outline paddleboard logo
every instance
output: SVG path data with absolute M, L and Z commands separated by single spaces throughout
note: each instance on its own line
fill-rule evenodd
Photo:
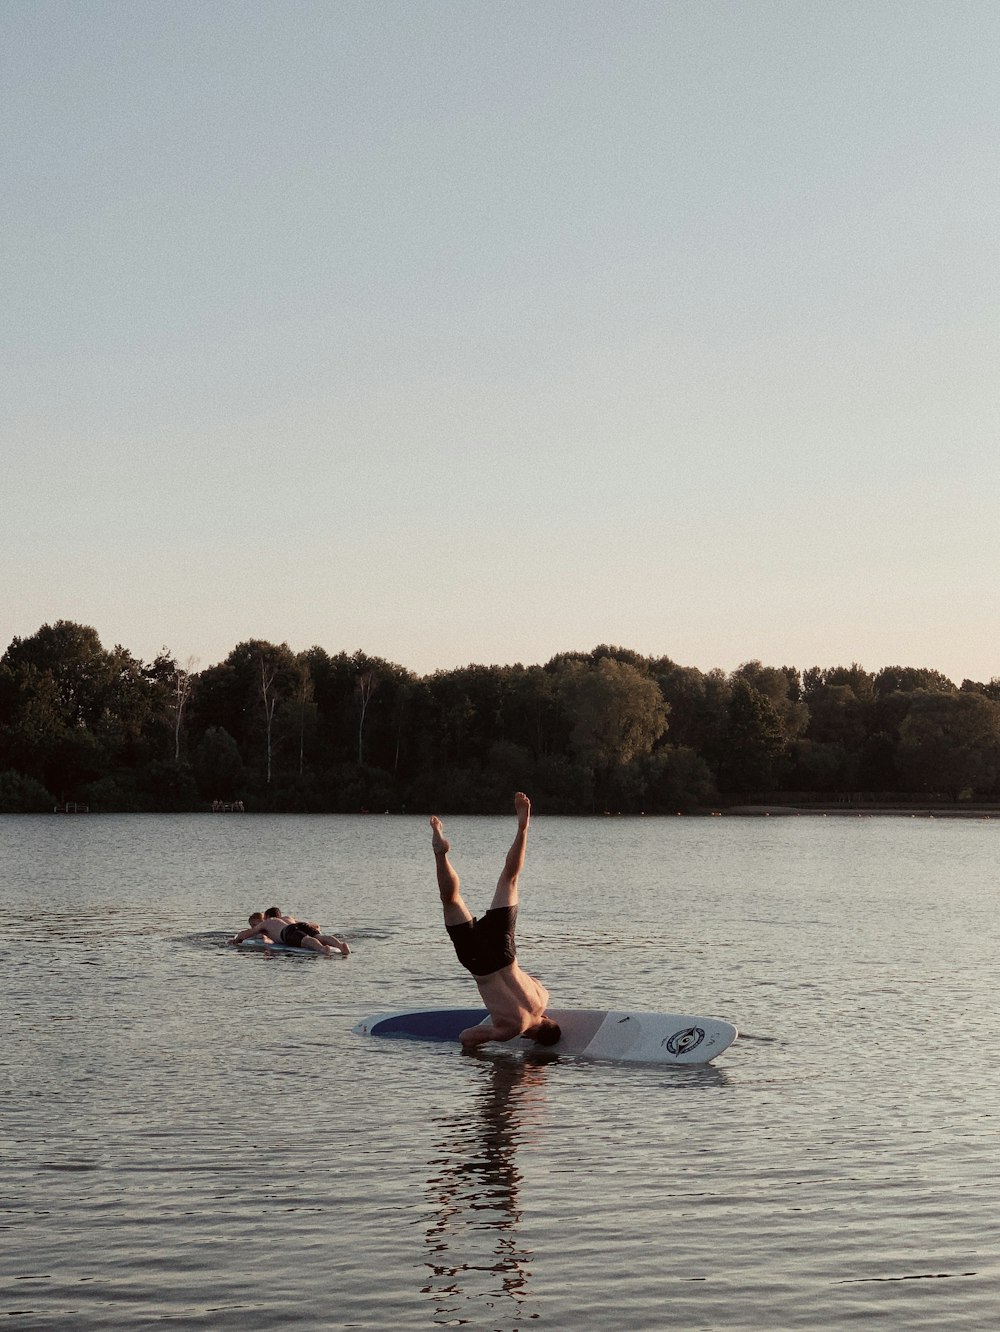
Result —
M 674 1056 L 682 1055 L 698 1047 L 704 1039 L 705 1035 L 704 1029 L 696 1026 L 692 1026 L 675 1033 L 662 1042 L 666 1049 Z

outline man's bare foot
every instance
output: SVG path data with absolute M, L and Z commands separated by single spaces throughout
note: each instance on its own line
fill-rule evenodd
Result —
M 528 797 L 522 792 L 516 792 L 514 798 L 514 802 L 517 819 L 517 824 L 519 829 L 523 829 L 527 827 L 529 821 L 531 805 Z
M 432 849 L 436 855 L 447 854 L 450 850 L 450 842 L 444 838 L 441 821 L 437 816 L 432 816 L 430 820 L 430 824 L 432 828 Z

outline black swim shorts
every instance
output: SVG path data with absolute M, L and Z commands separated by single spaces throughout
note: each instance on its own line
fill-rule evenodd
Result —
M 316 937 L 320 933 L 316 928 L 303 922 L 284 926 L 280 938 L 281 943 L 291 947 L 300 947 L 305 936 Z
M 517 906 L 509 906 L 489 909 L 483 918 L 446 926 L 460 963 L 475 976 L 486 976 L 514 963 L 516 957 L 515 934 Z

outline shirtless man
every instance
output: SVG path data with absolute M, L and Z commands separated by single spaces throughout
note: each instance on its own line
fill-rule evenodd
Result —
M 264 937 L 271 942 L 293 947 L 306 948 L 321 952 L 329 956 L 335 948 L 345 957 L 349 955 L 351 950 L 345 941 L 337 936 L 323 934 L 314 923 L 295 921 L 293 917 L 284 915 L 277 906 L 267 908 L 262 917 L 257 913 L 250 917 L 249 928 L 240 932 L 228 941 L 232 944 L 238 944 L 255 937 Z
M 444 838 L 440 819 L 435 816 L 430 819 L 438 885 L 446 928 L 462 965 L 473 975 L 483 1001 L 489 1011 L 490 1020 L 459 1033 L 464 1050 L 472 1050 L 488 1041 L 506 1041 L 522 1035 L 542 1045 L 554 1045 L 562 1036 L 558 1024 L 544 1015 L 550 994 L 535 978 L 524 972 L 517 964 L 514 939 L 518 902 L 518 881 L 525 857 L 531 803 L 525 794 L 517 791 L 514 801 L 518 827 L 489 909 L 481 921 L 474 918 L 460 895 L 460 880 L 448 858 L 450 843 Z

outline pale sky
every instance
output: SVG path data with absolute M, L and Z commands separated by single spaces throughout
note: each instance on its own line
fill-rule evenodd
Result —
M 0 11 L 0 317 L 2 454 L 0 648 L 61 617 L 85 623 L 147 660 L 162 647 L 210 666 L 247 637 L 382 656 L 420 673 L 472 663 L 530 663 L 609 642 L 706 670 L 760 657 L 768 665 L 919 665 L 978 680 L 1000 675 L 998 490 L 1000 3 L 974 0 L 6 0 Z

